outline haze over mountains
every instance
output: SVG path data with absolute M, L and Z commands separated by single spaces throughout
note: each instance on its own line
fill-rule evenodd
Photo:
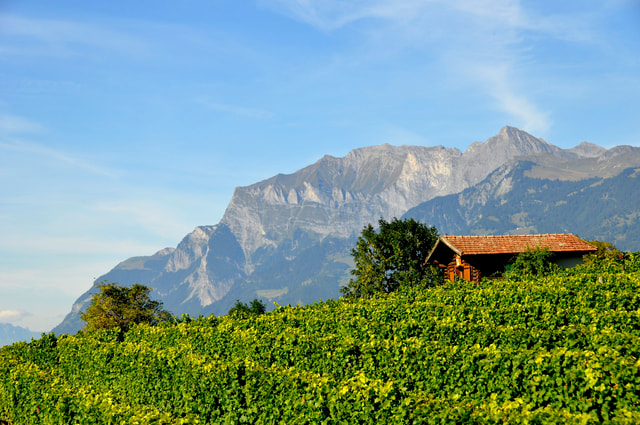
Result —
M 27 341 L 32 338 L 36 338 L 40 336 L 40 333 L 34 332 L 27 329 L 23 327 L 17 326 L 7 323 L 0 323 L 0 346 L 10 344 L 16 341 Z
M 465 233 L 472 234 L 573 232 L 586 239 L 609 240 L 622 249 L 640 250 L 639 178 L 640 174 L 640 148 L 621 146 L 610 149 L 583 143 L 572 149 L 562 149 L 515 128 L 506 127 L 485 142 L 474 142 L 465 152 L 441 146 L 373 146 L 354 150 L 342 158 L 326 156 L 315 163 L 292 174 L 278 175 L 250 186 L 237 188 L 220 223 L 196 228 L 174 248 L 165 248 L 152 255 L 127 259 L 98 279 L 128 285 L 138 282 L 154 288 L 154 293 L 174 315 L 225 314 L 237 299 L 246 301 L 256 298 L 280 304 L 302 304 L 339 297 L 339 286 L 348 281 L 351 264 L 350 251 L 364 226 L 381 218 L 413 217 L 438 228 L 440 233 Z M 56 334 L 77 332 L 82 326 L 78 313 L 86 307 L 95 288 L 91 288 L 74 303 L 71 313 L 53 330 Z

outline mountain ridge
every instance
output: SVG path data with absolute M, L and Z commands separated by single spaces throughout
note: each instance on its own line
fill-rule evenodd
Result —
M 546 179 L 529 176 L 529 171 L 539 165 L 531 160 L 521 160 L 507 164 L 496 170 L 481 183 L 460 193 L 433 199 L 409 210 L 404 216 L 422 220 L 428 218 L 442 233 L 480 235 L 495 234 L 574 233 L 589 239 L 596 239 L 611 242 L 622 250 L 640 250 L 640 215 L 637 211 L 640 204 L 640 193 L 636 190 L 640 185 L 640 166 L 630 167 L 613 176 L 596 176 L 579 180 Z M 596 205 L 593 209 L 584 208 L 587 205 Z
M 0 347 L 6 345 L 12 344 L 16 342 L 23 341 L 28 341 L 32 338 L 38 338 L 41 334 L 37 332 L 32 331 L 26 328 L 8 323 L 0 323 Z
M 236 188 L 221 220 L 217 225 L 198 226 L 173 249 L 161 250 L 152 256 L 122 263 L 100 278 L 129 285 L 139 281 L 152 287 L 168 309 L 177 314 L 224 314 L 236 299 L 250 299 L 262 294 L 277 294 L 267 299 L 287 303 L 306 303 L 339 296 L 339 286 L 348 280 L 350 249 L 364 226 L 381 218 L 389 219 L 402 216 L 415 207 L 431 200 L 461 193 L 475 185 L 490 184 L 485 181 L 494 171 L 526 159 L 533 160 L 538 168 L 531 167 L 529 171 L 565 176 L 590 176 L 597 172 L 613 173 L 621 156 L 629 163 L 640 165 L 640 149 L 631 147 L 606 149 L 590 144 L 581 144 L 571 149 L 562 149 L 516 128 L 507 126 L 485 142 L 474 142 L 465 151 L 441 146 L 379 145 L 355 149 L 343 157 L 324 156 L 314 163 L 290 174 L 279 174 L 251 185 Z M 68 333 L 75 332 L 81 325 L 77 316 L 90 300 L 93 287 L 76 301 L 69 316 L 53 331 Z M 513 186 L 505 167 L 505 172 L 493 175 L 494 183 L 506 194 Z

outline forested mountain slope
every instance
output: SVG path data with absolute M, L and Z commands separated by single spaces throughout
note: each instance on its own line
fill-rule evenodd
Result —
M 623 250 L 637 250 L 640 246 L 640 168 L 629 168 L 612 177 L 595 177 L 576 180 L 564 180 L 530 177 L 535 171 L 536 164 L 529 161 L 522 161 L 501 168 L 490 175 L 485 181 L 458 194 L 433 199 L 409 210 L 405 216 L 428 221 L 444 234 L 470 234 L 474 235 L 499 234 L 573 233 L 590 240 L 594 239 L 611 242 Z

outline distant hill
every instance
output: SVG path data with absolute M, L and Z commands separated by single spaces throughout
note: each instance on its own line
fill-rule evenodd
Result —
M 7 323 L 0 323 L 0 346 L 7 345 L 20 341 L 30 341 L 31 338 L 36 338 L 40 336 L 40 333 L 34 332 L 22 327 L 17 326 Z
M 566 197 L 584 185 L 604 184 L 601 197 L 606 196 L 607 178 L 613 178 L 631 167 L 640 167 L 640 148 L 624 146 L 608 150 L 585 142 L 572 149 L 562 149 L 513 127 L 506 127 L 485 142 L 473 142 L 465 152 L 441 146 L 372 146 L 354 150 L 342 158 L 328 156 L 292 174 L 280 174 L 252 185 L 236 189 L 221 221 L 217 225 L 199 226 L 174 248 L 166 248 L 153 255 L 127 259 L 98 279 L 129 285 L 137 282 L 154 287 L 154 293 L 173 314 L 224 315 L 237 299 L 247 301 L 256 298 L 281 304 L 304 304 L 338 297 L 340 285 L 347 282 L 352 265 L 350 251 L 364 226 L 381 218 L 390 219 L 414 214 L 428 225 L 436 225 L 442 233 L 467 229 L 476 233 L 512 231 L 504 222 L 513 223 L 515 231 L 556 229 L 576 233 L 585 238 L 604 236 L 594 225 L 576 228 L 572 225 L 582 219 L 575 215 L 597 216 L 604 230 L 609 220 L 621 248 L 640 249 L 637 217 L 617 208 L 623 204 L 595 202 L 592 198 Z M 75 333 L 82 325 L 78 313 L 86 307 L 95 288 L 90 288 L 74 304 L 71 312 L 53 332 Z M 566 214 L 565 227 L 560 227 L 550 220 L 547 228 L 538 217 L 540 206 L 555 199 L 558 214 Z M 634 184 L 630 173 L 621 177 L 629 185 Z M 640 205 L 630 197 L 623 205 Z

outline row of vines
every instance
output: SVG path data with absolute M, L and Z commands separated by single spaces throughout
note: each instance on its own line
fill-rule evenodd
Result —
M 524 281 L 498 280 L 477 284 L 460 281 L 436 288 L 407 290 L 366 300 L 336 300 L 303 307 L 281 307 L 265 315 L 239 319 L 226 316 L 194 319 L 166 326 L 137 326 L 123 334 L 118 329 L 57 336 L 46 335 L 29 343 L 19 343 L 0 349 L 0 420 L 10 424 L 234 424 L 483 423 L 640 423 L 640 255 L 630 255 L 624 272 L 581 267 L 549 276 Z

